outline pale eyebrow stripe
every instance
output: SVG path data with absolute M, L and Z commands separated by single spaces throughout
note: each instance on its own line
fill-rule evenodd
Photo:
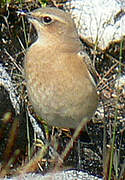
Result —
M 66 24 L 66 21 L 61 18 L 58 16 L 52 14 L 46 13 L 42 14 L 43 17 L 48 16 L 54 19 L 55 20 L 57 20 L 65 24 Z

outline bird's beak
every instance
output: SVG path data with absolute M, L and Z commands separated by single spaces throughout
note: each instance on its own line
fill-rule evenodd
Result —
M 29 19 L 34 19 L 38 20 L 38 18 L 34 16 L 33 15 L 31 12 L 25 12 L 21 10 L 22 11 L 17 11 L 17 14 L 21 16 L 25 16 Z

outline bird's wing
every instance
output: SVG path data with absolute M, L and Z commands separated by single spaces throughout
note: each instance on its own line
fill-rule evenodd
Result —
M 87 67 L 90 74 L 91 75 L 95 85 L 97 85 L 99 80 L 97 74 L 96 70 L 91 61 L 89 57 L 85 51 L 80 51 L 79 54 L 81 56 L 85 63 Z

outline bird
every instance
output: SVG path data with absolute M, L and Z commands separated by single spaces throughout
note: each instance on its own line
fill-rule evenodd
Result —
M 43 8 L 39 8 L 27 13 L 26 15 L 29 21 L 34 27 L 37 33 L 37 38 L 35 42 L 27 49 L 24 61 L 24 66 L 26 85 L 28 96 L 36 114 L 46 121 L 48 125 L 57 127 L 62 128 L 69 128 L 73 129 L 77 128 L 80 122 L 84 120 L 86 124 L 91 118 L 96 110 L 98 103 L 98 97 L 96 87 L 93 76 L 86 62 L 89 58 L 86 52 L 81 53 L 83 50 L 83 46 L 81 42 L 74 22 L 69 13 L 55 7 L 45 7 Z

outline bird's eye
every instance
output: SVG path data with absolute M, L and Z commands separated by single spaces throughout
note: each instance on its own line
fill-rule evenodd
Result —
M 42 22 L 45 24 L 51 24 L 49 23 L 53 22 L 52 18 L 48 16 L 44 16 L 46 17 L 42 17 Z

